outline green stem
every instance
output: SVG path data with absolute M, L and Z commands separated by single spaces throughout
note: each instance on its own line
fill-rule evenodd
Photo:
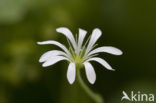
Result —
M 94 100 L 95 102 L 96 103 L 104 103 L 103 100 L 103 99 L 100 95 L 93 92 L 83 81 L 81 77 L 80 70 L 81 69 L 77 69 L 77 75 L 78 81 L 80 85 L 83 89 L 88 95 L 88 96 Z

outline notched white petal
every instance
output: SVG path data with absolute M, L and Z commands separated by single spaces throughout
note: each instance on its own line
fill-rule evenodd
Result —
M 76 74 L 76 70 L 75 63 L 70 63 L 68 67 L 67 74 L 67 78 L 70 84 L 73 84 L 75 80 Z
M 92 65 L 88 62 L 84 62 L 85 69 L 87 78 L 90 83 L 93 84 L 95 83 L 96 79 L 96 74 L 94 69 Z
M 48 40 L 50 41 L 36 42 L 40 45 L 52 44 L 55 45 L 59 47 L 63 50 L 68 54 L 69 54 L 69 52 L 67 48 L 62 44 L 58 42 L 53 40 Z
M 45 61 L 45 64 L 44 62 L 42 66 L 44 67 L 47 67 L 52 65 L 60 61 L 64 60 L 68 60 L 69 61 L 66 57 L 58 56 L 54 56 L 56 57 L 52 57 Z
M 57 56 L 64 55 L 62 56 L 66 56 L 67 55 L 63 52 L 58 50 L 53 50 L 49 51 L 45 53 L 40 57 L 39 62 L 44 62 L 50 58 Z
M 67 28 L 63 27 L 59 27 L 61 28 L 57 28 L 56 31 L 63 34 L 64 35 L 69 39 L 75 49 L 76 49 L 77 45 L 73 35 L 71 31 Z
M 89 61 L 95 61 L 99 63 L 107 69 L 110 70 L 114 71 L 116 70 L 112 69 L 112 67 L 103 59 L 96 57 L 86 60 Z
M 100 37 L 102 34 L 101 30 L 97 28 L 93 30 L 92 35 L 86 50 L 86 55 L 89 51 L 90 53 L 90 49 L 91 50 L 93 46 Z
M 79 29 L 79 33 L 78 46 L 78 48 L 79 52 L 81 48 L 85 37 L 87 33 L 88 32 L 82 29 Z
M 115 55 L 122 55 L 123 53 L 120 49 L 110 46 L 102 46 L 104 47 L 100 47 L 91 51 L 88 55 L 96 54 L 97 53 L 104 52 Z

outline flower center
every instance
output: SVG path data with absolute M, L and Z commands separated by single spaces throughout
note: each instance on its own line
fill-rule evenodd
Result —
M 83 61 L 82 60 L 80 56 L 76 56 L 75 61 L 75 62 L 79 64 Z
M 80 56 L 76 56 L 75 61 L 77 70 L 78 69 L 82 69 L 83 68 L 82 59 Z

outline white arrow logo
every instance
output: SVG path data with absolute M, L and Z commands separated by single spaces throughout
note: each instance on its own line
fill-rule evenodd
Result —
M 121 100 L 122 101 L 124 99 L 126 99 L 130 101 L 132 100 L 130 99 L 125 91 L 121 92 L 123 93 L 123 96 Z

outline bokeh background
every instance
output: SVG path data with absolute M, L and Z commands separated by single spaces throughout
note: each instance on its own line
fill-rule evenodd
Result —
M 105 100 L 105 103 L 121 103 L 122 92 L 123 90 L 130 94 L 130 91 L 145 93 L 152 93 L 156 95 L 156 52 L 156 0 L 0 0 L 0 103 L 94 103 L 79 86 L 76 82 L 71 86 L 66 79 L 67 63 L 63 61 L 52 66 L 45 68 L 41 67 L 41 65 L 38 61 L 39 57 L 45 52 L 52 49 L 58 49 L 57 47 L 50 45 L 44 46 L 40 46 L 35 43 L 38 41 L 52 40 L 57 40 L 67 45 L 65 37 L 55 32 L 57 27 L 68 27 L 74 34 L 78 33 L 78 27 L 87 30 L 89 36 L 94 28 L 99 28 L 104 32 L 98 43 L 99 46 L 108 45 L 114 46 L 119 48 L 125 53 L 121 56 L 114 56 L 104 53 L 100 56 L 110 63 L 111 65 L 117 71 L 113 72 L 107 70 L 97 63 L 93 63 L 97 74 L 97 80 L 95 85 L 90 85 L 86 79 L 85 74 L 83 78 L 90 87 L 96 92 L 102 95 Z M 128 101 L 124 101 L 124 103 L 128 103 Z

